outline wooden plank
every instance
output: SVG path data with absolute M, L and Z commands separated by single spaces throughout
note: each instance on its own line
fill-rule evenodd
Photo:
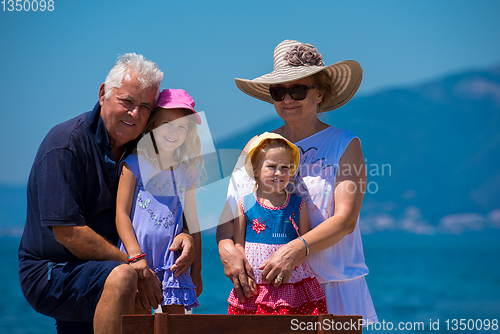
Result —
M 171 319 L 169 314 L 158 313 L 154 315 L 154 334 L 163 334 L 170 333 L 169 326 Z
M 363 316 L 355 316 L 351 315 L 347 316 L 343 316 L 327 314 L 328 315 L 319 315 L 317 320 L 321 322 L 319 323 L 327 324 L 330 329 L 329 331 L 324 331 L 324 333 L 350 334 L 362 334 L 362 327 L 359 323 Z M 318 331 L 318 333 L 323 333 L 322 331 Z
M 291 320 L 298 318 L 286 315 L 282 316 L 270 315 L 197 315 L 193 317 L 178 315 L 169 315 L 169 328 L 168 334 L 184 333 L 201 334 L 210 334 L 214 333 L 229 334 L 235 333 L 242 334 L 248 334 L 253 333 L 266 334 L 297 333 L 297 331 L 293 331 L 291 327 Z M 306 316 L 305 321 L 315 321 L 316 317 L 312 316 Z M 303 331 L 303 333 L 316 334 L 316 331 Z
M 156 314 L 147 316 L 150 320 L 146 322 L 143 318 L 132 318 L 135 316 L 127 316 L 126 320 L 122 321 L 123 325 L 122 333 L 166 334 L 189 333 L 195 334 L 228 333 L 248 334 L 252 333 L 263 334 L 276 334 L 307 333 L 311 334 L 344 333 L 362 333 L 362 327 L 357 325 L 362 316 L 335 316 L 330 314 L 326 315 L 313 316 L 303 315 L 299 316 L 289 315 L 188 315 Z M 141 323 L 139 324 L 133 324 L 134 320 Z M 131 328 L 124 328 L 129 325 Z
M 123 315 L 122 318 L 122 327 L 121 334 L 136 334 L 138 333 L 143 334 L 154 334 L 154 317 L 151 315 Z
M 321 324 L 322 324 L 321 328 L 318 328 L 317 331 L 318 334 L 325 334 L 329 332 L 324 326 L 327 322 L 329 324 L 331 323 L 333 319 L 333 315 L 329 314 L 319 314 L 318 317 L 317 321 Z

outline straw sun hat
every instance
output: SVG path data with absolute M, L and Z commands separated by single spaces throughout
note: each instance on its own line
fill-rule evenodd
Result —
M 272 72 L 256 78 L 252 80 L 235 78 L 236 84 L 240 90 L 249 95 L 272 104 L 273 100 L 269 92 L 270 85 L 283 83 L 298 80 L 312 75 L 321 71 L 328 71 L 332 79 L 335 91 L 335 96 L 318 111 L 323 112 L 333 110 L 340 107 L 349 101 L 355 94 L 361 84 L 363 73 L 362 69 L 358 62 L 351 60 L 342 61 L 325 67 L 322 57 L 313 44 L 307 43 L 303 43 L 293 40 L 286 40 L 277 45 L 274 51 L 274 68 Z

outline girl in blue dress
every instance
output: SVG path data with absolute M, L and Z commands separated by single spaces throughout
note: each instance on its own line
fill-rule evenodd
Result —
M 149 277 L 153 271 L 162 283 L 163 296 L 162 311 L 168 313 L 184 313 L 184 309 L 189 310 L 200 305 L 197 298 L 202 293 L 201 262 L 201 239 L 197 214 L 195 190 L 203 167 L 203 161 L 201 157 L 201 143 L 197 131 L 197 124 L 201 124 L 201 117 L 194 109 L 195 103 L 188 93 L 180 89 L 165 89 L 160 94 L 157 107 L 152 111 L 145 130 L 146 134 L 138 143 L 137 152 L 124 159 L 118 188 L 116 224 L 120 239 L 119 248 L 129 254 L 129 262 L 137 271 L 140 279 Z M 191 271 L 179 275 L 170 269 L 180 254 L 169 249 L 175 236 L 181 232 L 184 227 L 191 232 L 195 241 L 196 259 L 191 267 Z
M 297 147 L 280 135 L 272 133 L 265 133 L 253 140 L 245 162 L 245 170 L 255 181 L 254 192 L 243 197 L 238 204 L 238 217 L 234 227 L 234 244 L 244 253 L 253 269 L 257 287 L 257 295 L 240 302 L 234 287 L 229 297 L 229 314 L 305 314 L 314 315 L 327 313 L 325 294 L 306 261 L 296 268 L 290 277 L 277 276 L 276 280 L 269 286 L 262 278 L 262 271 L 268 258 L 281 246 L 298 237 L 306 244 L 308 254 L 307 242 L 300 236 L 310 230 L 310 226 L 306 207 L 303 200 L 298 196 L 288 193 L 286 189 L 299 164 L 300 153 Z

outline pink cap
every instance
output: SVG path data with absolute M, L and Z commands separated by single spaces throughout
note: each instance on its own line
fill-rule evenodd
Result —
M 195 109 L 194 110 L 195 103 L 191 96 L 183 89 L 164 89 L 160 94 L 158 100 L 157 107 L 161 107 L 167 109 L 186 109 L 191 110 L 196 117 L 197 123 L 199 126 L 202 122 L 201 117 Z

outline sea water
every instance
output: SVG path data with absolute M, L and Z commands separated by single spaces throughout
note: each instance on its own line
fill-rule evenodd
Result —
M 365 332 L 393 332 L 400 326 L 408 332 L 412 331 L 424 333 L 464 332 L 458 329 L 453 331 L 453 319 L 470 321 L 500 319 L 500 230 L 487 230 L 479 232 L 471 232 L 461 235 L 418 235 L 399 233 L 378 233 L 362 236 L 366 261 L 370 271 L 366 279 L 372 296 L 379 320 L 385 322 L 385 327 L 372 326 Z M 20 290 L 17 269 L 17 252 L 20 236 L 13 234 L 0 236 L 0 253 L 2 257 L 2 269 L 0 273 L 0 333 L 55 333 L 54 320 L 37 313 L 27 304 Z M 204 284 L 203 294 L 199 298 L 201 306 L 193 311 L 197 314 L 223 314 L 227 312 L 227 298 L 232 286 L 230 281 L 224 275 L 213 234 L 203 233 L 203 268 L 202 272 Z M 483 332 L 500 333 L 500 329 L 484 331 L 484 325 L 482 331 L 465 330 L 465 332 Z M 424 325 L 417 330 L 417 324 Z M 439 331 L 435 325 L 439 321 Z M 393 330 L 388 330 L 391 323 Z

